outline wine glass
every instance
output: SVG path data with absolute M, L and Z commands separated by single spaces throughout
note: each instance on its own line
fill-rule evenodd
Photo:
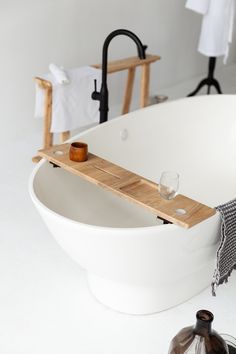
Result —
M 160 194 L 164 199 L 169 200 L 173 199 L 176 195 L 179 187 L 179 175 L 177 172 L 171 171 L 165 171 L 163 172 L 162 172 L 159 185 L 159 190 Z

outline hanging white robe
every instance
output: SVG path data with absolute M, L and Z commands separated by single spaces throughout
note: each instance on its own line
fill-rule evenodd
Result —
M 204 55 L 211 57 L 225 56 L 225 60 L 226 62 L 229 50 L 229 46 L 232 41 L 233 26 L 234 18 L 234 0 L 187 0 L 186 4 L 186 8 L 187 8 L 203 15 L 202 26 L 199 40 L 198 51 Z

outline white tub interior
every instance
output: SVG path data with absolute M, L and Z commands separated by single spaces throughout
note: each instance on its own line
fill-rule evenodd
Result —
M 69 219 L 86 224 L 111 227 L 126 227 L 131 228 L 135 227 L 152 226 L 160 224 L 155 215 L 138 206 L 134 205 L 123 199 L 88 182 L 77 176 L 71 174 L 63 169 L 53 168 L 51 164 L 46 163 L 38 172 L 34 182 L 36 195 L 42 203 L 51 210 Z

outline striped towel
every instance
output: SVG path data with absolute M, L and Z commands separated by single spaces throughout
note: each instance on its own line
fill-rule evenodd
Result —
M 212 295 L 216 297 L 216 290 L 217 286 L 223 283 L 228 281 L 228 277 L 230 276 L 233 269 L 236 269 L 236 199 L 235 199 L 225 204 L 221 205 L 216 208 L 221 214 L 221 239 L 219 247 L 217 251 L 217 263 L 213 278 L 212 287 Z

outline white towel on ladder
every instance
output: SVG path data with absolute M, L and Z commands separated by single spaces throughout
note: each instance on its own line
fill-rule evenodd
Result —
M 91 95 L 94 90 L 94 79 L 97 79 L 97 87 L 99 88 L 101 84 L 101 70 L 87 66 L 68 70 L 66 72 L 69 78 L 70 83 L 66 85 L 59 84 L 51 73 L 40 76 L 42 78 L 51 82 L 53 87 L 52 108 L 52 117 L 51 132 L 58 133 L 65 131 L 73 130 L 93 123 L 98 123 L 99 119 L 99 102 L 92 100 Z M 43 115 L 42 95 L 45 93 L 36 84 L 36 94 L 35 117 L 42 117 Z
M 234 0 L 187 0 L 186 4 L 186 8 L 190 9 L 199 13 L 203 15 L 201 31 L 199 40 L 198 51 L 204 55 L 211 57 L 216 57 L 224 55 L 224 62 L 226 62 L 228 55 L 229 50 L 229 46 L 232 41 L 233 28 L 234 18 Z

